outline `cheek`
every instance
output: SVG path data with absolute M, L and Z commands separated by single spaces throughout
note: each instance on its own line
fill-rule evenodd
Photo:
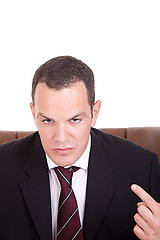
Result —
M 41 132 L 39 132 L 42 144 L 46 151 L 46 148 L 49 148 L 50 142 L 51 142 L 48 136 L 48 135 L 45 134 Z
M 48 148 L 51 142 L 53 137 L 52 136 L 52 131 L 50 131 L 42 127 L 39 127 L 38 130 L 41 140 L 43 146 L 44 145 L 46 148 L 48 145 Z
M 75 133 L 77 134 L 73 135 L 75 136 L 74 138 L 78 144 L 79 146 L 79 148 L 83 148 L 88 142 L 90 131 L 90 129 L 88 128 L 84 128 L 82 129 L 81 129 Z

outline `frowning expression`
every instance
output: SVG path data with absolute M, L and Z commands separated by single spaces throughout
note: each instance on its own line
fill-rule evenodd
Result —
M 30 103 L 32 112 L 41 140 L 44 150 L 51 160 L 57 164 L 61 166 L 65 166 L 73 164 L 82 155 L 85 150 L 88 143 L 89 136 L 90 132 L 90 128 L 94 126 L 99 112 L 100 106 L 100 101 L 96 102 L 93 108 L 93 115 L 91 112 L 91 108 L 88 102 L 88 98 L 86 89 L 84 83 L 81 81 L 75 83 L 70 87 L 59 90 L 48 88 L 45 83 L 38 83 L 35 93 L 34 103 Z

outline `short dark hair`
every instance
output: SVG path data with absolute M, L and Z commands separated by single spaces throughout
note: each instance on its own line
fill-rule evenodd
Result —
M 67 87 L 70 87 L 75 83 L 79 81 L 83 81 L 87 91 L 89 105 L 91 106 L 92 111 L 95 100 L 95 92 L 94 79 L 94 75 L 91 69 L 84 63 L 82 61 L 70 56 L 61 56 L 53 58 L 42 65 L 38 68 L 34 75 L 32 83 L 32 100 L 34 104 L 34 97 L 37 84 L 41 82 L 42 83 L 46 83 L 46 84 L 49 88 L 53 88 L 57 90 L 60 90 Z

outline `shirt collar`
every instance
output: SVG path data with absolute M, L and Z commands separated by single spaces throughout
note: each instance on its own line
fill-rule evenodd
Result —
M 71 165 L 74 166 L 87 170 L 88 168 L 89 156 L 91 145 L 91 137 L 89 134 L 89 138 L 87 146 L 84 152 L 80 158 L 73 164 Z M 57 165 L 49 158 L 47 154 L 46 153 L 46 157 L 49 170 L 50 170 L 58 166 L 59 165 Z M 67 167 L 69 167 L 68 165 Z

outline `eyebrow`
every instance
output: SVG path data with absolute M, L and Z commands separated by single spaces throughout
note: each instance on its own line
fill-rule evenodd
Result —
M 70 118 L 71 119 L 69 120 L 74 119 L 78 117 L 86 117 L 87 116 L 85 112 L 80 112 L 82 113 L 79 113 L 74 116 Z
M 81 112 L 77 114 L 70 118 L 69 120 L 79 117 L 86 117 L 87 116 L 85 112 Z M 40 112 L 37 114 L 38 119 L 40 117 L 47 119 L 54 120 L 51 118 L 46 116 Z
M 48 117 L 43 114 L 39 112 L 37 115 L 37 117 L 50 118 Z

